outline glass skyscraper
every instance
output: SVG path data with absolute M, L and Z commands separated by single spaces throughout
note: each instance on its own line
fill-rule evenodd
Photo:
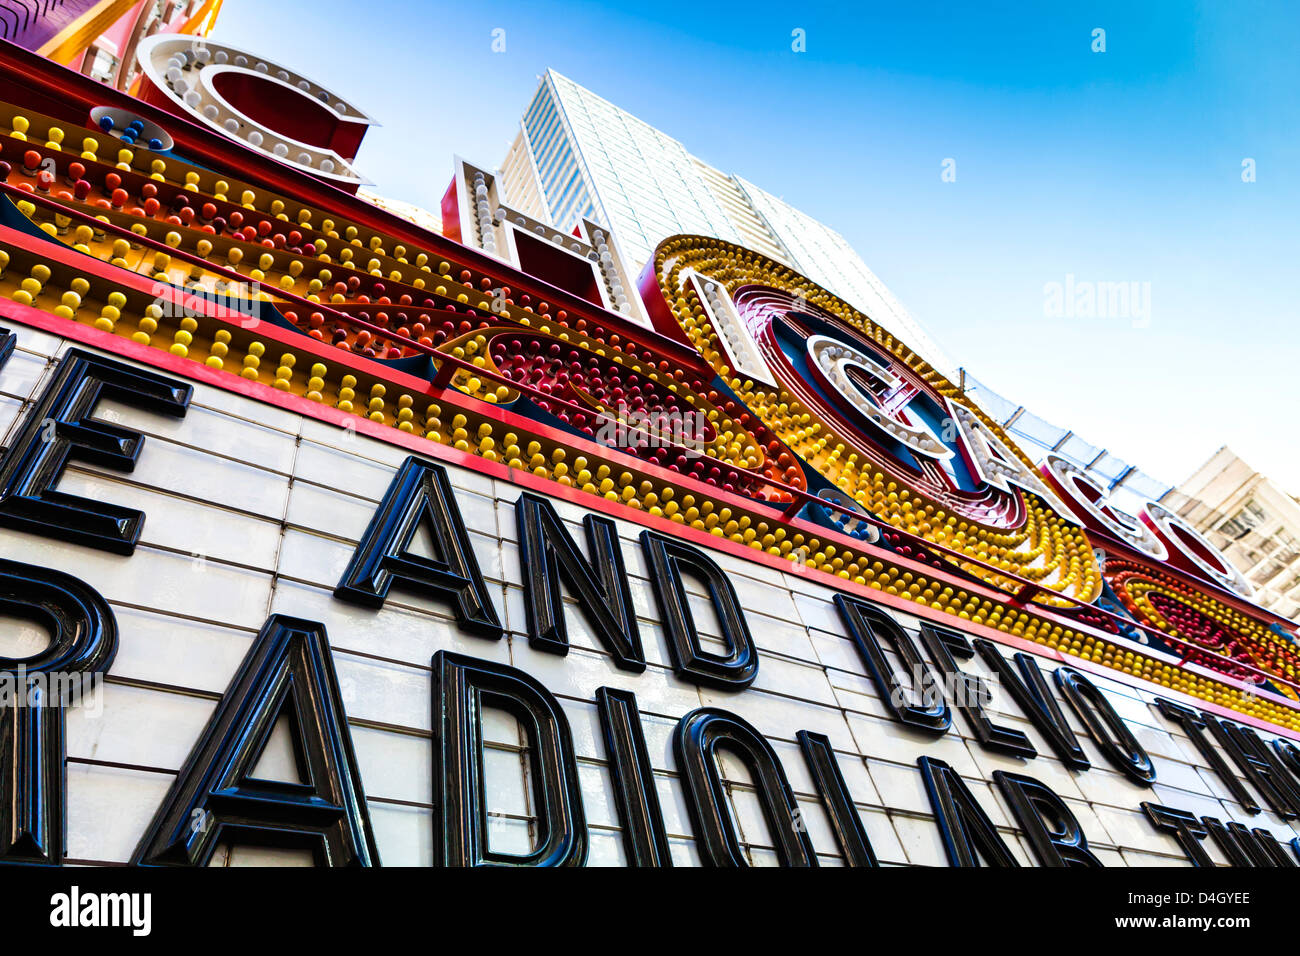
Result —
M 694 157 L 680 142 L 554 71 L 547 71 L 523 118 L 499 174 L 508 202 L 515 208 L 568 232 L 584 216 L 612 228 L 624 252 L 638 270 L 648 260 L 659 241 L 678 232 L 711 236 L 752 248 L 803 273 L 890 330 L 947 376 L 956 380 L 958 370 L 839 233 L 738 176 L 727 174 Z
M 1136 507 L 1143 498 L 1158 499 L 1171 488 L 1102 448 L 1092 446 L 1070 430 L 1048 423 L 957 367 L 838 232 L 741 177 L 718 170 L 689 153 L 680 142 L 552 70 L 541 81 L 502 166 L 499 179 L 507 202 L 522 212 L 569 232 L 583 216 L 612 228 L 631 267 L 639 272 L 660 240 L 677 233 L 708 235 L 739 244 L 782 262 L 819 283 L 892 332 L 967 393 L 1012 434 L 1034 461 L 1053 453 L 1069 459 L 1107 490 L 1119 506 Z

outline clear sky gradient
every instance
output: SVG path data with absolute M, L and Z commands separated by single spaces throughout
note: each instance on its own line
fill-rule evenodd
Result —
M 1177 484 L 1223 443 L 1300 495 L 1300 307 L 1300 5 L 1293 2 L 910 3 L 480 2 L 473 3 L 226 0 L 213 38 L 272 57 L 334 88 L 384 124 L 369 133 L 357 163 L 380 193 L 436 209 L 456 153 L 485 166 L 499 164 L 544 69 L 555 69 L 673 136 L 702 159 L 754 182 L 840 231 L 955 361 L 1009 398 L 1166 481 Z M 1149 282 L 1150 319 L 1049 316 L 1045 285 L 1079 282 Z M 492 52 L 492 31 L 504 28 L 506 52 Z M 806 31 L 806 53 L 791 50 L 794 29 Z M 1105 53 L 1092 51 L 1096 28 L 1105 29 Z M 955 182 L 941 178 L 945 159 L 955 160 Z M 1255 182 L 1242 182 L 1245 159 L 1254 160 Z

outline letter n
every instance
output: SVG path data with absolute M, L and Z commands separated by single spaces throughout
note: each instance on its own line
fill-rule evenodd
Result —
M 560 579 L 571 588 L 586 619 L 620 668 L 639 673 L 645 671 L 646 663 L 615 524 L 612 520 L 589 513 L 583 518 L 591 561 L 587 563 L 550 502 L 536 495 L 525 493 L 515 503 L 530 646 L 563 656 L 569 649 Z

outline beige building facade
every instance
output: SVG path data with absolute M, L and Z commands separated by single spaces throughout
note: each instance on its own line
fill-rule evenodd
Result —
M 1178 513 L 1209 538 L 1245 575 L 1256 588 L 1257 604 L 1293 620 L 1300 616 L 1300 501 L 1224 446 L 1170 494 L 1161 503 L 1175 506 Z

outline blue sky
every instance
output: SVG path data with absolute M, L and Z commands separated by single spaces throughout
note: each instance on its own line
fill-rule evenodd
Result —
M 543 70 L 552 67 L 680 140 L 702 159 L 771 191 L 840 231 L 953 358 L 1002 394 L 1162 479 L 1176 484 L 1223 443 L 1299 495 L 1300 314 L 1295 291 L 1300 247 L 1300 6 L 1288 2 L 994 3 L 786 3 L 394 2 L 374 5 L 360 22 L 357 5 L 336 0 L 226 0 L 213 37 L 275 58 L 333 87 L 384 124 L 370 132 L 357 162 L 381 193 L 436 208 L 456 153 L 481 164 L 499 164 Z M 1128 282 L 1150 291 L 1149 319 L 1049 315 L 1045 288 L 1070 276 L 1078 283 Z M 791 50 L 794 29 L 806 31 L 806 53 Z M 491 51 L 495 28 L 505 29 L 505 53 Z M 941 178 L 945 159 L 955 160 L 955 182 Z M 1254 160 L 1255 182 L 1242 182 L 1245 159 Z M 1092 51 L 1097 28 L 1105 30 L 1105 52 Z

